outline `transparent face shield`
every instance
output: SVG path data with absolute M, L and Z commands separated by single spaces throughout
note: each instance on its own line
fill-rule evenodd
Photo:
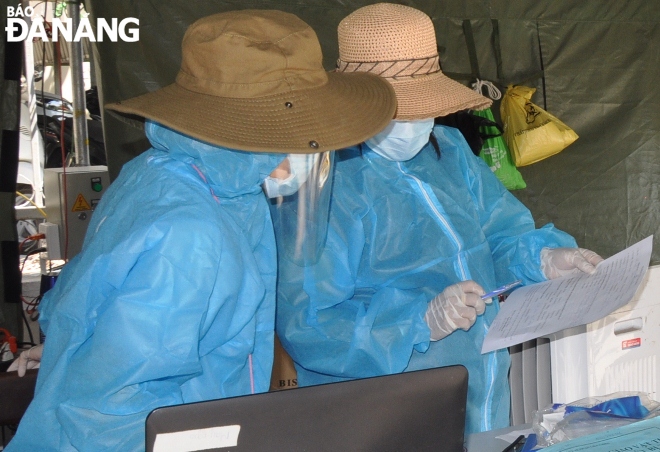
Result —
M 289 154 L 264 182 L 263 189 L 270 201 L 271 212 L 279 254 L 299 265 L 311 265 L 317 261 L 325 244 L 333 176 L 334 152 L 327 151 L 314 154 Z

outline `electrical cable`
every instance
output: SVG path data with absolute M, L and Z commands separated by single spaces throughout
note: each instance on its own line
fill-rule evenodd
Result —
M 36 208 L 44 217 L 45 218 L 47 218 L 47 216 L 45 212 L 31 199 L 22 193 L 21 193 L 17 191 L 15 193 L 20 196 L 24 198 Z
M 519 435 L 517 439 L 515 440 L 504 449 L 503 448 L 502 452 L 510 452 L 514 451 L 517 446 L 524 443 L 526 439 L 524 435 Z
M 43 111 L 43 132 L 44 150 L 46 146 L 46 136 L 47 118 L 45 100 L 44 90 L 45 74 L 45 65 L 46 43 L 42 38 L 42 68 L 41 91 L 41 100 Z M 48 1 L 46 1 L 44 7 L 44 13 L 43 20 L 45 24 L 46 22 L 47 13 L 48 7 Z
M 46 274 L 52 274 L 52 273 L 62 269 L 66 264 L 66 262 L 57 266 L 52 267 L 52 262 L 51 260 L 47 260 L 48 266 L 48 273 Z
M 34 241 L 42 239 L 45 239 L 45 234 L 37 234 L 28 237 L 22 241 L 19 245 L 19 254 L 22 250 L 22 248 L 25 243 L 29 241 Z
M 63 198 L 65 217 L 65 225 L 68 225 L 68 210 L 67 179 L 66 164 L 67 166 L 66 149 L 64 131 L 65 122 L 64 115 L 64 110 L 62 107 L 60 110 L 61 115 L 60 128 L 60 145 L 62 161 L 62 181 L 64 198 Z M 60 41 L 58 40 L 56 44 L 58 64 L 58 70 L 60 82 L 60 95 L 61 105 L 64 106 L 64 101 L 62 95 L 61 82 L 62 84 L 61 69 L 61 54 Z M 68 231 L 68 227 L 65 228 L 64 260 L 67 260 L 69 236 Z
M 27 312 L 29 315 L 30 320 L 34 322 L 38 320 L 40 316 L 39 312 L 36 308 L 31 311 L 32 312 L 28 311 Z M 38 300 L 38 303 L 40 303 L 44 295 L 40 295 L 34 300 Z
M 29 256 L 46 251 L 46 248 L 39 248 L 37 249 L 32 251 L 26 254 L 23 260 L 20 270 L 21 274 L 23 272 L 26 262 Z
M 30 342 L 29 342 L 32 346 L 36 346 L 37 345 L 34 341 L 34 339 L 29 323 L 25 314 L 25 311 L 21 309 L 22 317 L 26 326 L 30 340 Z
M 62 165 L 62 178 L 64 197 L 65 224 L 68 224 L 67 187 L 66 181 L 67 177 L 66 169 L 67 163 L 65 137 L 64 99 L 62 93 L 62 80 L 61 69 L 62 63 L 60 41 L 59 38 L 55 43 L 55 48 L 54 61 L 57 57 L 57 63 L 58 76 L 60 83 L 59 92 L 60 90 L 60 100 L 61 104 L 60 111 L 60 146 Z M 68 235 L 68 229 L 65 227 L 65 236 L 64 259 L 66 262 L 67 258 L 69 236 Z M 42 91 L 43 89 L 43 79 L 42 81 Z
M 21 299 L 23 303 L 30 307 L 36 308 L 39 304 L 41 300 L 41 296 L 39 296 L 35 297 L 32 301 L 29 301 L 22 296 L 21 295 Z

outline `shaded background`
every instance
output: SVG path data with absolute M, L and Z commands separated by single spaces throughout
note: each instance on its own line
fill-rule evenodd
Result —
M 538 89 L 532 100 L 573 128 L 581 138 L 560 154 L 520 169 L 528 188 L 512 192 L 531 210 L 539 226 L 549 222 L 573 235 L 579 244 L 608 257 L 651 234 L 656 234 L 652 264 L 660 264 L 660 210 L 659 195 L 660 173 L 659 131 L 660 3 L 646 0 L 553 0 L 424 0 L 400 2 L 426 12 L 435 24 L 443 71 L 467 85 L 477 74 L 503 88 L 508 84 L 524 84 Z M 280 9 L 298 15 L 316 30 L 324 52 L 324 66 L 331 71 L 338 55 L 335 29 L 342 18 L 361 6 L 375 2 L 340 0 L 290 1 L 260 0 L 171 0 L 149 1 L 123 0 L 86 0 L 85 5 L 93 25 L 98 17 L 113 18 L 137 17 L 140 22 L 140 42 L 101 42 L 93 46 L 96 72 L 102 102 L 108 103 L 143 94 L 173 82 L 180 65 L 180 43 L 188 25 L 206 15 L 234 9 Z M 111 178 L 116 177 L 123 164 L 149 147 L 139 122 L 133 122 L 104 111 L 105 139 Z M 18 123 L 18 82 L 5 79 L 0 80 L 0 120 L 3 130 L 16 130 Z M 13 223 L 13 193 L 0 193 L 0 240 L 16 241 Z M 470 61 L 465 29 L 467 19 L 471 28 L 478 69 Z M 6 288 L 5 279 L 12 269 L 1 268 L 0 288 Z M 18 3 L 3 1 L 2 28 L 6 25 L 6 6 Z M 499 101 L 492 109 L 499 118 Z M 497 48 L 501 55 L 498 69 Z M 5 42 L 1 54 L 6 57 Z
M 463 20 L 470 19 L 481 79 L 495 81 L 502 89 L 508 84 L 523 84 L 538 88 L 533 100 L 573 128 L 581 138 L 563 152 L 543 161 L 520 169 L 528 188 L 513 192 L 533 213 L 539 227 L 549 221 L 573 235 L 580 246 L 592 249 L 607 257 L 651 234 L 656 234 L 652 263 L 660 264 L 660 189 L 659 114 L 660 86 L 657 82 L 660 65 L 660 3 L 645 1 L 594 0 L 572 1 L 496 0 L 426 1 L 398 2 L 421 9 L 432 18 L 435 26 L 443 70 L 466 84 L 473 78 Z M 187 26 L 198 18 L 221 11 L 252 8 L 284 10 L 298 15 L 316 30 L 323 49 L 325 69 L 332 70 L 338 55 L 336 29 L 341 19 L 359 7 L 375 2 L 327 0 L 307 1 L 171 1 L 148 2 L 88 0 L 86 6 L 93 17 L 137 17 L 140 21 L 140 41 L 135 43 L 96 43 L 103 101 L 112 102 L 152 91 L 173 82 L 180 65 L 180 43 Z M 115 177 L 122 164 L 148 147 L 142 131 L 106 112 L 104 117 L 107 150 L 111 177 Z M 501 47 L 501 67 L 498 74 L 495 48 Z M 499 117 L 499 101 L 492 110 Z

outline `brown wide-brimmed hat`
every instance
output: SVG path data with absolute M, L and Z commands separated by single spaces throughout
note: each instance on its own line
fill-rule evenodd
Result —
M 386 79 L 395 88 L 398 104 L 395 119 L 406 120 L 433 118 L 468 109 L 482 110 L 490 106 L 492 101 L 444 75 L 440 68 L 435 32 L 431 19 L 421 11 L 404 5 L 385 3 L 379 3 L 359 8 L 341 21 L 338 27 L 339 58 L 336 71 L 343 73 L 363 72 L 376 74 Z
M 109 109 L 150 119 L 197 139 L 232 149 L 263 152 L 294 153 L 310 153 L 339 149 L 357 144 L 379 132 L 392 120 L 396 107 L 396 96 L 390 85 L 376 75 L 363 73 L 345 74 L 325 71 L 322 65 L 322 52 L 315 32 L 296 15 L 274 10 L 242 10 L 211 15 L 195 22 L 188 29 L 183 39 L 181 68 L 174 83 L 163 88 L 128 100 L 108 105 Z

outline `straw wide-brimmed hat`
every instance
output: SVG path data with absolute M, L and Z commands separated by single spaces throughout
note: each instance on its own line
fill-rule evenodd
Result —
M 106 106 L 111 110 L 141 116 L 203 141 L 233 149 L 262 152 L 297 153 L 311 153 L 339 149 L 357 144 L 379 132 L 392 120 L 396 107 L 396 96 L 390 85 L 376 75 L 363 73 L 345 74 L 325 71 L 322 65 L 322 52 L 315 32 L 296 15 L 274 10 L 244 10 L 216 14 L 198 20 L 189 27 L 183 39 L 181 68 L 174 83 L 153 92 Z
M 343 73 L 361 72 L 374 73 L 386 79 L 395 88 L 398 104 L 395 119 L 406 120 L 433 118 L 468 109 L 480 110 L 490 106 L 492 101 L 463 85 L 445 76 L 441 71 L 435 33 L 431 18 L 421 11 L 404 5 L 385 3 L 379 3 L 359 8 L 341 21 L 338 27 L 339 58 L 336 71 Z

